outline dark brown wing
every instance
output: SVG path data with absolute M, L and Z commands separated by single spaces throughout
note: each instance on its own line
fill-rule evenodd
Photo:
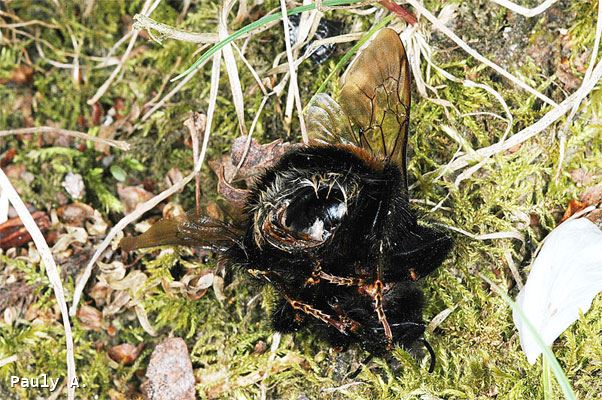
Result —
M 238 232 L 230 226 L 220 221 L 215 220 L 205 216 L 198 216 L 194 213 L 190 213 L 183 217 L 171 219 L 163 219 L 155 223 L 144 234 L 134 237 L 125 237 L 120 242 L 120 247 L 126 252 L 138 249 L 166 245 L 180 245 L 184 246 L 209 248 L 218 251 L 222 251 L 232 246 L 236 241 L 239 236 Z
M 393 29 L 385 28 L 380 31 L 375 38 L 361 53 L 353 63 L 342 80 L 342 87 L 339 100 L 342 109 L 353 124 L 353 132 L 360 146 L 369 150 L 374 154 L 386 157 L 398 163 L 404 172 L 406 168 L 406 150 L 410 108 L 410 70 L 405 50 L 399 36 Z
M 381 30 L 351 65 L 343 81 L 338 103 L 326 94 L 317 94 L 307 108 L 306 119 L 309 137 L 312 141 L 335 144 L 335 143 L 354 144 L 368 150 L 374 155 L 391 159 L 397 163 L 405 175 L 406 171 L 406 150 L 410 108 L 410 70 L 404 47 L 397 33 L 393 29 L 386 28 Z

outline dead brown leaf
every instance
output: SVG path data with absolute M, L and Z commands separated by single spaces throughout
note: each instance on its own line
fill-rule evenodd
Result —
M 140 353 L 144 346 L 141 342 L 137 347 L 129 343 L 125 343 L 112 347 L 108 350 L 108 354 L 111 359 L 121 364 L 127 365 L 131 365 L 138 357 Z

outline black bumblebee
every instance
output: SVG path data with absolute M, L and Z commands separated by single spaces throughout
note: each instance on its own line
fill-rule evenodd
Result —
M 410 105 L 410 71 L 404 48 L 397 33 L 391 29 L 383 29 L 353 63 L 343 80 L 338 102 L 324 94 L 318 95 L 308 109 L 306 119 L 311 143 L 289 151 L 259 177 L 248 191 L 242 221 L 235 225 L 193 214 L 181 220 L 161 220 L 142 236 L 124 238 L 120 244 L 124 250 L 161 245 L 188 245 L 214 249 L 232 265 L 240 267 L 259 280 L 271 284 L 282 298 L 272 317 L 274 329 L 283 332 L 293 332 L 306 325 L 324 337 L 334 346 L 344 348 L 355 342 L 374 355 L 381 355 L 397 344 L 407 347 L 422 339 L 425 328 L 422 318 L 423 294 L 416 281 L 433 271 L 444 261 L 452 246 L 452 241 L 446 232 L 419 221 L 410 209 L 406 173 L 406 150 Z

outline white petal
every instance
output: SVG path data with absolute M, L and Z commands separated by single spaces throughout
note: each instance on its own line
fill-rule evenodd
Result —
M 551 345 L 559 335 L 578 319 L 580 310 L 584 313 L 588 311 L 594 298 L 602 289 L 602 231 L 592 222 L 584 218 L 563 222 L 549 234 L 540 252 L 534 262 L 526 284 L 517 297 L 517 302 L 523 312 L 539 333 L 546 345 Z M 518 329 L 522 348 L 531 364 L 535 362 L 541 351 L 531 334 L 515 312 L 513 319 Z

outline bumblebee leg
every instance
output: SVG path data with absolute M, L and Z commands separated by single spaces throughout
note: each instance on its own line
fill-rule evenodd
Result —
M 375 281 L 371 284 L 360 286 L 359 289 L 360 293 L 368 295 L 373 301 L 373 306 L 379 321 L 382 326 L 387 344 L 387 348 L 389 349 L 393 347 L 393 335 L 383 307 L 383 283 L 380 277 L 380 267 L 377 271 Z
M 360 278 L 355 278 L 341 277 L 329 274 L 323 271 L 319 262 L 316 262 L 311 276 L 307 280 L 305 285 L 314 285 L 322 281 L 336 285 L 341 286 L 345 286 L 349 287 L 354 286 L 360 286 L 364 284 L 364 280 Z
M 377 279 L 374 283 L 375 287 L 375 291 L 373 297 L 374 303 L 374 307 L 378 317 L 379 321 L 383 327 L 385 336 L 388 344 L 388 347 L 392 347 L 393 336 L 392 335 L 391 329 L 384 311 L 382 302 L 383 296 L 383 284 L 381 280 Z
M 341 334 L 345 335 L 349 334 L 348 330 L 349 326 L 342 321 L 320 310 L 315 308 L 309 304 L 298 301 L 288 297 L 287 295 L 284 295 L 286 299 L 293 308 L 294 309 L 302 312 L 324 322 L 338 330 Z
M 334 317 L 306 303 L 295 299 L 289 295 L 286 285 L 278 274 L 272 271 L 261 271 L 250 269 L 247 271 L 256 277 L 262 277 L 273 285 L 280 293 L 293 309 L 313 317 L 337 329 L 342 335 L 349 335 L 349 330 L 353 325 L 350 326 L 347 322 Z

